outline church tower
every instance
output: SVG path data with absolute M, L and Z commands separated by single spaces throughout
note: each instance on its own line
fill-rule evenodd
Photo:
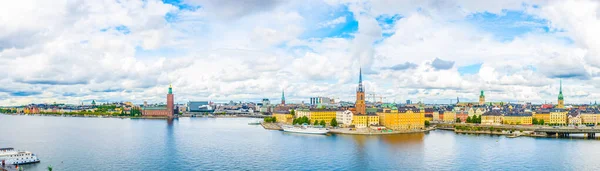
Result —
M 484 92 L 485 91 L 481 90 L 479 98 L 479 105 L 481 105 L 485 104 L 485 97 Z
M 285 100 L 284 91 L 282 88 L 282 94 L 281 101 L 281 105 L 285 105 Z
M 558 103 L 557 108 L 562 108 L 560 109 L 564 108 L 564 99 L 562 91 L 562 78 L 560 81 L 560 86 L 558 98 Z
M 366 114 L 365 94 L 364 89 L 362 83 L 362 69 L 360 69 L 359 72 L 359 81 L 357 90 L 356 95 L 356 101 L 355 106 L 357 114 Z

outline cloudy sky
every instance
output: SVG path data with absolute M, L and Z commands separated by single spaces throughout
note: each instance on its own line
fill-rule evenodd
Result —
M 0 86 L 0 105 L 15 105 L 33 103 L 88 103 L 92 100 L 102 101 L 164 102 L 168 86 L 172 83 L 177 103 L 192 100 L 230 101 L 257 101 L 265 97 L 277 102 L 284 88 L 288 102 L 307 102 L 310 96 L 326 96 L 349 101 L 354 99 L 359 70 L 362 66 L 367 94 L 389 102 L 403 102 L 408 99 L 430 103 L 448 103 L 457 97 L 464 101 L 476 101 L 480 90 L 485 90 L 488 101 L 530 101 L 535 103 L 556 102 L 560 79 L 562 78 L 566 103 L 588 103 L 600 98 L 600 1 L 527 1 L 511 0 L 495 1 L 461 0 L 427 1 L 415 0 L 337 1 L 221 0 L 217 1 L 197 0 L 124 0 L 54 1 L 20 0 L 0 2 Z

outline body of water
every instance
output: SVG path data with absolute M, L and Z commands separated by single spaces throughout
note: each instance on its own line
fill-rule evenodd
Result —
M 450 131 L 434 131 L 423 134 L 408 134 L 377 136 L 337 135 L 307 135 L 265 130 L 260 126 L 246 124 L 256 120 L 248 118 L 180 118 L 172 121 L 141 119 L 89 118 L 0 115 L 0 147 L 11 147 L 34 152 L 40 158 L 41 163 L 23 166 L 27 170 L 43 170 L 51 164 L 55 170 L 598 170 L 600 166 L 600 141 L 580 139 L 534 138 L 527 137 L 507 138 L 501 136 L 456 134 Z

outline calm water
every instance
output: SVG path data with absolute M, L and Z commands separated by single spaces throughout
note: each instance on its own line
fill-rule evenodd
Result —
M 0 115 L 0 147 L 12 147 L 31 151 L 37 154 L 43 162 L 26 166 L 27 170 L 42 170 L 51 165 L 57 170 L 600 170 L 600 141 L 579 139 L 532 138 L 524 137 L 510 139 L 504 137 L 484 135 L 458 135 L 449 131 L 433 131 L 427 134 L 415 134 L 384 136 L 316 135 L 291 134 L 278 131 L 268 131 L 259 126 L 246 125 L 256 119 L 242 118 L 182 118 L 169 122 L 165 120 L 142 120 L 95 118 L 78 118 Z

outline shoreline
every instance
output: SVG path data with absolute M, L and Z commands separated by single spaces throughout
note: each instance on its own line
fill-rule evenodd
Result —
M 32 114 L 12 113 L 0 113 L 0 115 L 22 116 L 34 116 L 38 117 L 39 116 L 60 117 L 68 117 L 89 118 L 113 118 L 128 119 L 126 118 L 133 119 L 168 119 L 168 117 L 164 116 L 129 116 L 107 115 L 96 115 L 92 114 L 88 115 L 82 115 L 60 114 Z M 180 115 L 174 118 L 185 118 L 183 117 L 193 118 L 197 117 L 198 118 L 256 118 L 265 117 L 263 116 L 250 116 L 228 115 L 217 115 L 209 116 L 211 115 L 205 116 L 186 116 Z

